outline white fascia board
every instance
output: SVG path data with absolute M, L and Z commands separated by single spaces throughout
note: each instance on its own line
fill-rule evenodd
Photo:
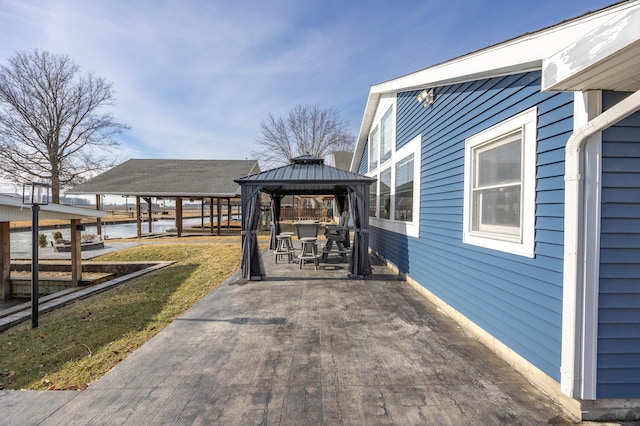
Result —
M 128 197 L 134 197 L 139 196 L 142 198 L 174 198 L 178 197 L 183 198 L 232 198 L 239 196 L 241 190 L 239 190 L 234 193 L 219 193 L 215 194 L 205 193 L 181 193 L 179 196 L 174 193 L 169 193 L 155 192 L 139 194 L 135 193 L 115 192 L 110 192 L 98 194 L 94 192 L 77 192 L 72 195 L 105 195 Z
M 96 217 L 103 218 L 107 218 L 107 213 L 104 211 L 95 209 L 56 204 L 41 205 L 40 211 L 43 218 L 50 218 L 47 216 L 54 216 L 61 219 L 80 219 L 89 217 L 92 218 Z M 30 205 L 26 207 L 30 209 Z
M 378 103 L 380 98 L 380 93 L 373 92 L 372 88 L 368 97 L 360 127 L 355 149 L 350 169 L 351 172 L 358 172 L 360 162 L 372 123 L 375 117 Z
M 39 217 L 42 219 L 67 220 L 99 217 L 103 218 L 107 217 L 107 213 L 103 211 L 99 210 L 63 205 L 55 204 L 48 204 L 46 205 L 41 205 Z M 10 197 L 0 197 L 0 222 L 23 221 L 30 221 L 32 217 L 31 205 L 23 205 L 21 199 Z
M 639 3 L 639 0 L 629 3 L 625 3 L 533 33 L 522 36 L 410 74 L 372 86 L 367 100 L 352 162 L 351 170 L 356 171 L 370 131 L 380 95 L 460 83 L 485 78 L 541 69 L 543 60 L 557 52 L 557 47 L 566 45 L 567 40 L 574 40 L 591 32 L 609 20 L 619 12 Z
M 620 61 L 626 63 L 628 68 L 637 69 L 628 62 L 636 58 L 640 52 L 640 2 L 636 1 L 628 4 L 626 8 L 619 11 L 606 22 L 553 55 L 543 60 L 542 85 L 542 91 L 559 90 L 581 90 L 596 89 L 589 87 L 583 87 L 590 78 L 589 74 L 600 77 L 609 70 L 614 78 L 619 78 L 619 73 L 606 64 L 616 60 L 615 56 L 621 56 Z M 608 87 L 596 87 L 601 90 Z

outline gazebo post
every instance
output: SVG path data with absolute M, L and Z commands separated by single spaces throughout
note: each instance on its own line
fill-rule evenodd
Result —
M 82 276 L 81 253 L 81 234 L 80 230 L 81 226 L 81 219 L 71 219 L 70 229 L 71 243 L 71 273 L 72 285 L 78 286 L 81 280 Z
M 8 300 L 11 296 L 10 269 L 10 222 L 0 222 L 0 287 L 1 293 L 0 295 L 2 300 Z

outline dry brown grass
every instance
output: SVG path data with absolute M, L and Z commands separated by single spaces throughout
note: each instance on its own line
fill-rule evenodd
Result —
M 240 245 L 223 239 L 216 242 L 188 243 L 173 242 L 140 246 L 107 255 L 97 259 L 101 261 L 149 261 L 172 260 L 178 261 L 171 266 L 131 281 L 117 288 L 43 315 L 40 319 L 40 328 L 32 330 L 25 324 L 0 333 L 0 389 L 82 389 L 108 371 L 129 354 L 165 327 L 179 315 L 198 301 L 238 268 L 240 264 Z

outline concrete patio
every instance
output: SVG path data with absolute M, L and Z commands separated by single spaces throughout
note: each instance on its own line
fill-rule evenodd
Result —
M 271 252 L 262 255 L 268 276 L 264 281 L 251 282 L 239 281 L 237 273 L 190 310 L 86 390 L 46 392 L 24 391 L 0 391 L 1 424 L 134 424 L 184 424 L 361 425 L 384 424 L 411 425 L 508 425 L 573 424 L 559 405 L 528 383 L 525 379 L 460 328 L 374 258 L 373 275 L 369 280 L 351 280 L 346 277 L 347 265 L 332 258 L 317 271 L 311 264 L 299 269 L 297 264 L 275 263 Z

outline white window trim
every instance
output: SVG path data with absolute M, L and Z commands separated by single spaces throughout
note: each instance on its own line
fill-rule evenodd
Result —
M 536 173 L 537 119 L 537 108 L 534 107 L 470 137 L 465 140 L 464 197 L 463 228 L 463 242 L 469 244 L 532 258 L 535 256 L 535 207 Z M 522 129 L 523 140 L 522 155 L 522 211 L 521 221 L 522 231 L 520 241 L 509 241 L 508 237 L 503 238 L 493 235 L 483 235 L 478 232 L 471 232 L 472 202 L 471 194 L 472 188 L 472 172 L 473 150 L 477 146 L 488 143 L 502 136 L 515 131 Z
M 367 175 L 377 177 L 376 186 L 378 195 L 376 198 L 377 205 L 376 210 L 378 217 L 369 217 L 370 225 L 393 232 L 419 238 L 420 220 L 420 192 L 421 150 L 422 135 L 418 135 L 399 150 L 395 150 L 395 140 L 392 146 L 392 156 L 383 166 L 379 166 Z M 412 154 L 414 163 L 413 178 L 414 187 L 413 190 L 413 213 L 411 222 L 396 220 L 394 219 L 395 201 L 396 174 L 396 164 L 405 159 Z M 383 219 L 379 218 L 379 173 L 391 167 L 391 203 L 390 219 Z M 395 136 L 395 128 L 393 133 Z

